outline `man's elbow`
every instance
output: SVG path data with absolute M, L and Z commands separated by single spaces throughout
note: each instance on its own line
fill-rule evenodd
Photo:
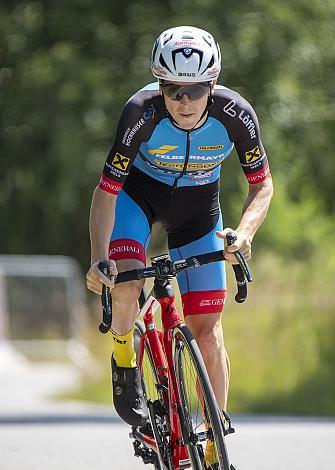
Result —
M 117 194 L 115 194 L 111 192 L 106 191 L 98 186 L 96 186 L 93 193 L 92 202 L 92 206 L 97 207 L 111 207 L 109 206 L 115 207 L 117 198 Z

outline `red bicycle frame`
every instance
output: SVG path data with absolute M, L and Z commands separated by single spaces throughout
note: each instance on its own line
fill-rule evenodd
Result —
M 157 377 L 160 385 L 165 388 L 168 383 L 167 390 L 168 394 L 163 394 L 164 405 L 169 411 L 170 443 L 173 465 L 175 470 L 189 467 L 191 465 L 188 454 L 187 447 L 183 442 L 179 411 L 181 404 L 173 365 L 172 346 L 172 333 L 174 328 L 182 323 L 179 313 L 175 305 L 175 296 L 161 298 L 156 300 L 153 296 L 150 296 L 143 307 L 141 311 L 146 329 L 145 333 L 141 338 L 141 342 L 139 363 L 141 368 L 145 345 L 148 340 L 152 354 L 154 366 L 157 372 Z M 162 311 L 161 317 L 162 319 L 163 332 L 157 330 L 154 318 L 154 313 L 160 304 Z M 142 440 L 148 446 L 158 453 L 156 441 L 152 438 L 144 439 L 142 434 Z
M 134 444 L 135 455 L 143 458 L 144 463 L 156 463 L 156 453 L 161 464 L 166 464 L 176 470 L 180 470 L 191 466 L 187 447 L 194 444 L 194 435 L 190 433 L 188 420 L 189 412 L 182 404 L 179 393 L 174 367 L 174 358 L 173 354 L 175 329 L 182 328 L 182 321 L 175 305 L 175 297 L 169 280 L 185 269 L 194 268 L 210 263 L 225 260 L 223 249 L 213 252 L 205 253 L 172 262 L 166 254 L 152 258 L 152 266 L 148 268 L 138 269 L 122 272 L 117 276 L 116 282 L 124 282 L 149 278 L 155 278 L 153 290 L 154 294 L 147 299 L 143 290 L 138 303 L 142 306 L 140 314 L 144 317 L 145 330 L 141 325 L 137 325 L 138 333 L 140 338 L 140 348 L 138 362 L 142 370 L 144 352 L 148 341 L 150 348 L 150 362 L 155 371 L 160 401 L 147 399 L 148 409 L 153 429 L 145 432 L 145 426 L 140 428 L 133 426 L 130 436 L 135 439 Z M 252 278 L 247 264 L 241 252 L 237 250 L 236 254 L 239 264 L 233 266 L 237 284 L 237 292 L 235 299 L 239 304 L 247 299 L 247 286 L 246 281 L 251 282 Z M 213 414 L 216 430 L 216 439 L 221 432 L 225 435 L 233 431 L 230 425 L 230 417 L 223 411 L 229 427 L 225 430 L 219 411 L 216 407 L 208 379 L 202 369 L 202 374 L 206 379 L 206 391 Z M 101 332 L 106 333 L 110 330 L 112 322 L 112 304 L 109 287 L 103 285 L 102 294 L 103 320 L 98 327 Z M 163 332 L 158 331 L 154 319 L 154 312 L 160 304 L 162 311 Z M 229 462 L 223 438 L 220 434 L 221 455 L 225 468 L 229 468 Z M 109 276 L 108 262 L 104 261 L 99 263 L 99 268 L 105 275 Z M 234 234 L 230 232 L 227 236 L 228 245 L 232 245 L 237 238 Z M 206 431 L 200 440 L 213 440 Z M 204 367 L 198 359 L 200 370 Z M 165 453 L 167 444 L 169 444 L 169 452 Z M 152 430 L 156 436 L 156 441 L 152 436 Z M 199 396 L 203 409 L 204 403 Z M 192 451 L 192 462 L 195 457 Z M 180 345 L 178 340 L 175 347 Z

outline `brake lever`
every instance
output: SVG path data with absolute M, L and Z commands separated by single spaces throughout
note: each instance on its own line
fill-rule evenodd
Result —
M 103 315 L 103 319 L 99 326 L 99 331 L 105 335 L 110 329 L 112 324 L 112 303 L 110 291 L 110 287 L 103 285 L 101 298 Z M 107 261 L 101 261 L 98 265 L 98 267 L 103 274 L 108 277 L 110 276 L 109 267 Z
M 234 254 L 248 282 L 252 282 L 252 277 L 247 263 L 244 256 L 239 249 Z M 230 232 L 226 234 L 227 243 L 229 246 L 233 244 L 234 244 L 237 239 L 237 235 L 232 232 Z

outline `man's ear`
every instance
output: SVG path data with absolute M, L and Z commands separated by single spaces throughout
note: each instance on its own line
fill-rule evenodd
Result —
M 214 94 L 214 88 L 217 82 L 217 79 L 216 79 L 212 81 L 210 86 L 211 94 Z

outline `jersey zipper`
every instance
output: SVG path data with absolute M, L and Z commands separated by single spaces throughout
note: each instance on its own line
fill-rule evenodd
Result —
M 183 168 L 179 176 L 175 178 L 175 179 L 174 183 L 172 187 L 171 194 L 172 195 L 177 187 L 178 181 L 178 180 L 184 176 L 187 170 L 187 167 L 190 155 L 190 136 L 191 130 L 187 130 L 187 135 L 186 148 L 185 159 L 184 163 Z

